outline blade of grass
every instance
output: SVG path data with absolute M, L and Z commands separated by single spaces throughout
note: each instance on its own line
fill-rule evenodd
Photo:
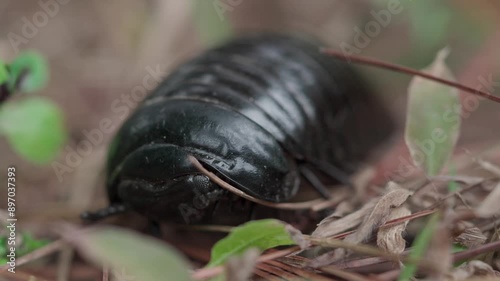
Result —
M 456 181 L 450 181 L 448 185 L 448 191 L 451 192 L 455 192 L 459 190 L 460 188 Z M 450 163 L 449 168 L 449 172 L 450 176 L 456 176 L 456 168 L 454 164 L 452 163 Z
M 413 261 L 417 260 L 421 260 L 425 252 L 428 247 L 439 220 L 440 216 L 439 213 L 434 213 L 429 219 L 425 227 L 419 234 L 416 238 L 412 246 L 412 249 L 409 255 L 409 259 Z M 399 277 L 397 281 L 406 281 L 411 279 L 414 275 L 417 269 L 417 264 L 413 262 L 412 263 L 406 264 Z
M 222 42 L 232 36 L 233 32 L 232 27 L 229 21 L 226 17 L 226 13 L 231 12 L 234 8 L 229 4 L 219 0 L 213 1 L 197 0 L 193 0 L 193 17 L 200 37 L 204 45 L 209 46 L 217 45 L 218 43 Z

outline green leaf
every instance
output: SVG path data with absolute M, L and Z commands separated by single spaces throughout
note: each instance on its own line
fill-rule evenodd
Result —
M 37 164 L 45 164 L 54 158 L 64 143 L 67 135 L 63 124 L 63 115 L 59 108 L 49 100 L 39 97 L 34 97 L 15 103 L 8 103 L 0 109 L 0 133 L 4 134 L 10 144 L 17 153 L 27 159 Z
M 458 191 L 460 188 L 456 181 L 450 181 L 448 184 L 448 190 L 450 193 Z M 456 168 L 454 164 L 450 164 L 449 171 L 450 176 L 456 176 Z
M 24 232 L 22 234 L 18 232 L 18 235 L 22 235 L 21 245 L 16 245 L 16 256 L 19 257 L 23 256 L 50 243 L 50 240 L 32 238 L 34 237 L 30 233 Z M 0 264 L 1 265 L 6 264 L 1 262 L 8 259 L 7 255 L 9 252 L 9 247 L 7 237 L 9 230 L 7 229 L 4 236 L 0 236 Z
M 418 235 L 412 245 L 411 250 L 409 257 L 412 261 L 421 260 L 427 249 L 431 241 L 434 232 L 438 224 L 440 216 L 439 213 L 434 213 L 429 219 L 426 225 Z M 417 265 L 413 263 L 409 264 L 405 264 L 405 266 L 401 272 L 398 281 L 406 281 L 411 279 L 414 275 L 417 269 Z
M 7 83 L 10 77 L 9 71 L 7 70 L 7 66 L 5 65 L 3 61 L 0 60 L 0 85 Z
M 167 280 L 186 281 L 191 280 L 188 271 L 189 269 L 187 261 L 178 254 L 177 251 L 158 240 L 127 230 L 114 227 L 96 228 L 95 229 L 77 236 L 73 241 L 80 250 L 92 261 L 100 265 L 105 264 L 109 265 L 116 273 L 125 273 L 136 280 L 147 281 Z
M 15 91 L 17 87 L 22 91 L 29 93 L 39 90 L 46 86 L 49 79 L 49 69 L 48 64 L 45 58 L 39 54 L 34 52 L 25 52 L 15 58 L 13 62 L 8 66 L 11 74 L 11 78 L 9 82 L 9 90 L 13 92 Z M 20 83 L 19 86 L 15 84 Z
M 228 2 L 219 0 L 210 1 L 200 0 L 193 0 L 193 11 L 195 23 L 202 41 L 205 45 L 210 46 L 216 45 L 226 40 L 233 35 L 232 27 L 229 21 L 226 17 L 227 13 L 233 12 L 232 11 L 237 8 Z
M 41 239 L 37 239 L 33 237 L 30 233 L 23 233 L 22 237 L 22 245 L 18 250 L 17 255 L 22 256 L 42 247 L 45 246 L 51 242 L 49 240 Z
M 6 256 L 8 251 L 7 250 L 7 237 L 5 236 L 0 236 L 0 259 L 5 257 Z M 0 264 L 2 264 L 1 262 Z
M 406 4 L 409 9 L 410 19 L 412 30 L 412 36 L 416 46 L 421 50 L 428 50 L 436 48 L 444 42 L 447 36 L 453 14 L 447 4 L 440 1 L 428 0 L 420 0 L 418 1 L 412 1 Z
M 257 248 L 263 251 L 275 247 L 285 245 L 292 245 L 296 244 L 285 227 L 286 225 L 278 220 L 270 219 L 252 221 L 234 228 L 229 235 L 215 244 L 211 252 L 211 260 L 207 266 L 210 267 L 221 265 L 230 257 L 241 254 L 251 248 Z
M 467 247 L 464 246 L 457 243 L 454 243 L 452 246 L 452 253 L 456 253 L 461 252 L 467 250 Z
M 408 92 L 409 92 L 405 138 L 406 144 L 408 147 L 414 163 L 425 171 L 429 176 L 433 176 L 439 173 L 451 156 L 459 135 L 461 119 L 460 118 L 461 104 L 457 89 L 418 77 L 414 77 L 410 84 Z M 435 76 L 454 81 L 454 78 L 444 61 L 448 53 L 447 49 L 440 51 L 432 65 L 423 71 Z

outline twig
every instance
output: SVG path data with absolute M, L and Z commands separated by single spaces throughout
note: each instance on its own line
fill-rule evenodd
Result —
M 286 256 L 291 254 L 300 250 L 300 247 L 296 246 L 286 249 L 277 251 L 276 251 L 262 256 L 258 258 L 257 262 L 264 262 Z
M 262 270 L 279 277 L 279 280 L 292 280 L 297 278 L 300 276 L 292 272 L 288 272 L 282 268 L 273 266 L 266 263 L 262 264 L 257 265 L 258 269 Z
M 230 231 L 234 228 L 233 226 L 215 225 L 178 225 L 177 227 L 181 229 L 184 229 L 197 231 L 216 232 L 221 232 L 225 233 L 232 232 Z
M 342 240 L 327 238 L 314 238 L 307 236 L 304 237 L 314 245 L 335 248 L 342 248 L 351 250 L 355 252 L 372 256 L 381 257 L 391 261 L 398 262 L 403 258 L 402 256 L 388 252 L 386 252 L 378 248 L 371 246 L 362 244 L 358 244 L 346 242 Z
M 15 273 L 14 274 L 10 272 L 4 272 L 0 271 L 0 280 L 4 281 L 5 280 L 13 281 L 14 280 L 19 280 L 34 281 L 32 280 L 39 281 L 46 281 L 48 280 L 38 276 L 36 276 L 30 273 L 20 271 L 16 269 Z M 3 277 L 7 278 L 5 279 L 1 278 Z
M 394 71 L 400 73 L 404 73 L 422 77 L 433 81 L 453 87 L 477 96 L 483 97 L 487 99 L 495 102 L 500 103 L 500 97 L 495 96 L 490 93 L 475 89 L 465 85 L 455 82 L 443 79 L 411 68 L 399 65 L 386 62 L 379 60 L 361 56 L 352 55 L 348 55 L 338 51 L 327 48 L 320 50 L 327 54 L 346 61 L 350 61 L 362 64 L 386 69 Z
M 320 269 L 324 272 L 341 278 L 346 280 L 353 281 L 369 281 L 373 280 L 356 273 L 350 272 L 336 268 L 336 267 L 331 266 L 329 267 L 325 267 Z
M 231 185 L 223 180 L 213 173 L 204 168 L 198 160 L 194 156 L 189 156 L 189 159 L 198 170 L 208 177 L 215 183 L 221 187 L 243 198 L 261 205 L 273 208 L 291 210 L 310 209 L 319 204 L 326 201 L 323 199 L 318 199 L 309 201 L 293 203 L 274 203 L 262 200 L 254 197 L 250 195 Z
M 216 267 L 208 268 L 204 268 L 197 270 L 191 274 L 191 278 L 197 280 L 201 280 L 206 279 L 222 274 L 224 271 L 224 267 L 222 266 L 218 266 Z
M 500 240 L 491 243 L 480 246 L 479 247 L 456 253 L 453 256 L 453 261 L 454 263 L 463 261 L 470 258 L 474 257 L 478 255 L 494 251 L 496 251 L 500 250 Z
M 406 221 L 411 220 L 422 217 L 427 216 L 436 212 L 436 209 L 432 209 L 434 210 L 425 210 L 406 216 L 391 220 L 388 221 L 383 225 L 380 227 L 388 227 L 396 225 L 402 223 Z
M 323 276 L 297 267 L 291 266 L 282 262 L 274 261 L 268 261 L 267 263 L 276 267 L 282 268 L 284 270 L 289 272 L 293 272 L 294 274 L 299 276 L 307 280 L 322 281 L 328 281 L 333 279 L 331 279 Z
M 280 281 L 283 280 L 283 279 L 275 277 L 275 276 L 265 271 L 258 268 L 256 268 L 254 272 L 255 272 L 255 274 L 264 279 L 261 280 L 276 280 Z
M 203 268 L 196 271 L 190 276 L 194 279 L 204 279 L 208 278 L 213 277 L 220 274 L 224 272 L 224 266 L 218 266 L 211 268 Z M 291 254 L 300 250 L 300 247 L 294 246 L 283 250 L 277 251 L 267 254 L 261 256 L 257 259 L 257 263 L 260 263 L 286 256 Z

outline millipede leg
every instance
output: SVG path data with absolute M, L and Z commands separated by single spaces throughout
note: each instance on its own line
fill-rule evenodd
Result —
M 128 210 L 127 209 L 124 204 L 114 204 L 105 208 L 98 210 L 94 212 L 85 212 L 80 215 L 81 218 L 86 221 L 93 222 L 103 219 L 107 217 L 116 215 L 122 213 L 123 213 Z
M 303 164 L 299 166 L 299 170 L 301 174 L 306 180 L 310 182 L 313 187 L 320 195 L 326 199 L 330 199 L 331 198 L 331 194 L 330 193 L 326 187 L 314 173 L 314 172 L 309 169 L 306 165 Z

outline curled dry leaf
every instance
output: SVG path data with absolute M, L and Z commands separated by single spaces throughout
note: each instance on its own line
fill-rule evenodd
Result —
M 473 248 L 483 244 L 486 242 L 487 238 L 481 231 L 479 228 L 475 227 L 469 227 L 464 230 L 461 234 L 454 239 L 454 242 L 458 243 L 468 248 Z
M 376 200 L 372 200 L 357 211 L 350 214 L 342 218 L 338 218 L 338 212 L 336 212 L 322 220 L 318 225 L 317 229 L 310 235 L 313 237 L 320 238 L 324 238 L 336 235 L 342 233 L 351 229 L 355 227 L 360 224 L 376 203 Z
M 379 199 L 368 216 L 366 217 L 358 230 L 346 238 L 349 242 L 360 243 L 366 240 L 372 235 L 373 231 L 388 221 L 392 210 L 402 205 L 412 195 L 411 191 L 402 188 L 393 182 L 389 182 L 387 188 L 389 191 Z
M 448 279 L 449 280 L 457 281 L 466 280 L 472 277 L 493 277 L 500 278 L 500 272 L 496 271 L 489 265 L 481 261 L 477 260 L 474 260 L 469 262 L 465 263 L 454 269 Z
M 234 256 L 228 259 L 225 265 L 226 280 L 237 281 L 245 281 L 249 280 L 253 273 L 258 258 L 260 254 L 260 250 L 256 248 L 251 248 L 246 251 L 240 256 Z
M 476 214 L 481 217 L 490 217 L 492 216 L 500 213 L 500 204 L 497 202 L 500 202 L 500 183 L 498 183 L 495 187 L 485 199 L 481 205 L 476 209 Z
M 408 221 L 405 221 L 399 224 L 390 226 L 383 226 L 379 228 L 377 235 L 377 245 L 381 248 L 391 253 L 398 254 L 402 253 L 405 249 L 406 243 L 402 235 L 406 228 Z M 410 210 L 404 206 L 401 206 L 392 210 L 388 220 L 391 220 L 407 216 L 411 214 Z
M 373 231 L 388 221 L 392 210 L 395 208 L 399 207 L 412 195 L 411 191 L 402 188 L 394 182 L 389 182 L 387 188 L 388 192 L 376 201 L 368 216 L 366 216 L 361 225 L 355 232 L 347 236 L 344 241 L 356 244 L 362 243 L 368 239 L 373 233 Z M 340 248 L 322 255 L 313 260 L 311 264 L 314 267 L 321 267 L 335 262 L 350 254 L 350 251 Z

